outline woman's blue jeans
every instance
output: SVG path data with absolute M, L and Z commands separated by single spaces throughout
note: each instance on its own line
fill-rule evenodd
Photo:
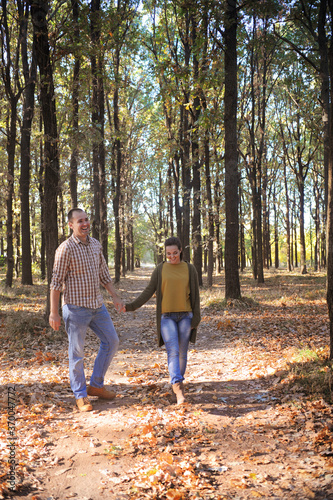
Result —
M 183 381 L 187 363 L 187 355 L 191 332 L 191 324 L 193 313 L 191 312 L 181 312 L 177 313 L 166 313 L 161 315 L 161 333 L 166 349 L 167 353 L 168 367 L 171 380 L 171 384 Z
M 85 339 L 88 327 L 91 328 L 100 340 L 100 345 L 98 353 L 95 360 L 93 371 L 90 381 L 90 385 L 98 388 L 102 388 L 104 383 L 104 377 L 111 362 L 118 348 L 119 340 L 110 316 L 105 305 L 97 309 L 93 309 L 67 304 L 63 306 L 63 317 L 69 341 L 68 353 L 69 359 L 69 365 L 70 385 L 76 399 L 82 398 L 87 396 L 86 380 L 84 370 L 84 347 Z

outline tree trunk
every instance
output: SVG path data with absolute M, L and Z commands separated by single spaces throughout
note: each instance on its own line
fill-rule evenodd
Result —
M 106 262 L 108 263 L 108 236 L 107 213 L 106 179 L 105 166 L 105 117 L 104 113 L 105 101 L 105 97 L 103 77 L 104 71 L 103 72 L 104 65 L 103 56 L 100 52 L 98 60 L 98 115 L 99 127 L 101 135 L 98 152 L 99 153 L 98 170 L 100 197 L 100 240 Z
M 286 227 L 287 252 L 287 269 L 290 273 L 292 269 L 291 262 L 292 262 L 291 255 L 291 251 L 292 247 L 291 242 L 290 216 L 290 207 L 289 194 L 287 176 L 285 159 L 283 160 L 284 172 L 284 183 L 285 187 L 286 209 L 286 213 L 285 217 Z
M 7 264 L 6 281 L 5 283 L 7 287 L 11 287 L 13 282 L 14 260 L 13 228 L 13 208 L 14 186 L 14 172 L 15 158 L 16 136 L 17 106 L 17 99 L 13 98 L 10 102 L 10 122 L 8 131 L 7 152 L 8 156 L 7 179 L 6 208 L 7 206 L 7 228 L 6 232 L 7 242 Z
M 328 57 L 328 44 L 326 30 L 327 4 L 327 0 L 320 0 L 320 5 L 318 21 L 318 43 L 320 59 L 321 94 L 321 102 L 323 110 L 322 112 L 323 130 L 324 156 L 324 169 L 325 187 L 324 208 L 323 212 L 324 216 L 323 222 L 325 227 L 326 222 L 326 218 L 328 198 L 328 175 L 330 146 L 330 116 L 331 112 L 330 105 L 330 73 Z M 323 233 L 323 253 L 325 254 L 326 249 L 325 234 L 325 230 Z M 325 256 L 322 260 L 325 261 Z
M 314 218 L 315 226 L 315 233 L 314 266 L 315 271 L 321 270 L 320 249 L 321 241 L 320 226 L 321 228 L 320 205 L 320 192 L 318 184 L 318 173 L 316 170 L 314 181 L 314 186 L 313 190 L 315 199 L 315 214 Z
M 182 173 L 183 195 L 183 208 L 182 241 L 183 257 L 185 261 L 190 261 L 190 209 L 191 187 L 191 174 L 189 162 L 190 162 L 189 154 L 190 150 L 190 142 L 188 134 L 189 125 L 188 122 L 188 111 L 185 109 L 181 109 L 181 122 L 182 128 L 181 153 L 180 151 L 181 159 Z
M 276 197 L 276 187 L 274 184 L 273 193 L 273 200 L 274 222 L 274 251 L 275 259 L 274 265 L 275 269 L 279 269 L 279 236 L 278 215 L 278 207 Z
M 94 205 L 92 229 L 92 234 L 94 238 L 100 240 L 101 223 L 100 218 L 100 195 L 99 172 L 99 147 L 101 139 L 101 132 L 99 129 L 99 111 L 98 66 L 97 62 L 99 50 L 100 32 L 100 0 L 92 0 L 90 5 L 91 11 L 91 42 L 92 46 L 91 61 L 92 85 L 92 108 L 91 117 L 94 134 L 94 138 L 92 148 L 92 160 L 93 182 Z
M 240 228 L 240 267 L 241 271 L 244 271 L 246 264 L 245 241 L 245 234 L 243 217 L 242 196 L 242 189 L 240 185 L 239 188 L 239 206 Z
M 198 275 L 199 285 L 202 286 L 202 245 L 201 222 L 201 173 L 199 153 L 199 143 L 198 122 L 201 111 L 201 106 L 199 96 L 199 88 L 198 84 L 199 72 L 199 64 L 195 52 L 193 55 L 193 76 L 195 95 L 193 99 L 193 107 L 191 110 L 191 144 L 192 164 L 193 182 L 192 180 L 193 192 L 193 204 L 192 227 L 193 253 L 193 263 L 196 269 Z M 195 46 L 197 34 L 197 26 L 194 18 L 191 14 L 192 36 L 192 44 Z
M 189 112 L 187 109 L 187 105 L 189 101 L 189 92 L 187 87 L 184 88 L 184 100 L 183 105 L 180 106 L 180 137 L 179 139 L 182 171 L 183 197 L 183 225 L 182 242 L 183 256 L 184 260 L 190 261 L 190 220 L 191 188 L 190 150 L 189 119 Z M 184 51 L 184 66 L 188 72 L 189 71 L 191 51 L 190 38 L 190 19 L 188 9 L 184 13 L 184 30 L 182 34 L 182 38 Z
M 171 157 L 170 156 L 168 164 L 167 177 L 167 203 L 168 209 L 167 209 L 170 228 L 167 232 L 171 235 L 174 235 L 174 231 L 173 202 L 173 192 L 172 177 L 173 179 L 172 173 L 174 168 L 173 165 L 173 158 Z
M 40 202 L 41 209 L 40 226 L 41 239 L 40 256 L 40 265 L 41 279 L 45 281 L 46 275 L 46 255 L 45 232 L 45 218 L 44 211 L 45 213 L 44 192 L 44 161 L 43 142 L 40 138 L 39 149 L 40 155 L 40 164 L 38 172 L 38 186 Z M 42 134 L 42 118 L 40 115 L 40 128 L 39 130 Z
M 71 0 L 74 26 L 74 35 L 73 33 L 74 46 L 73 50 L 74 54 L 73 84 L 72 97 L 73 114 L 72 121 L 73 119 L 72 128 L 72 147 L 70 163 L 70 184 L 71 208 L 74 208 L 78 206 L 77 179 L 79 151 L 78 144 L 79 120 L 79 86 L 80 64 L 81 66 L 80 57 L 78 54 L 78 46 L 80 38 L 80 32 L 78 23 L 79 15 L 79 5 L 77 0 Z
M 304 222 L 304 183 L 302 178 L 298 184 L 299 189 L 300 201 L 300 208 L 299 212 L 300 220 L 300 254 L 301 274 L 307 274 L 306 255 L 305 233 Z
M 330 359 L 333 360 L 333 113 L 330 113 L 330 145 L 328 171 L 328 192 L 327 215 L 327 260 L 327 301 L 330 324 Z M 331 103 L 333 98 L 333 91 L 332 87 L 333 77 L 333 45 L 330 44 L 329 52 L 330 70 L 331 92 Z M 333 36 L 333 0 L 328 0 L 329 8 L 331 16 L 330 20 L 331 36 Z
M 221 228 L 220 220 L 221 198 L 220 187 L 220 183 L 217 175 L 217 177 L 214 186 L 214 196 L 215 218 L 215 228 L 216 250 L 216 273 L 220 274 L 222 269 L 222 261 L 223 257 L 222 252 L 221 235 L 220 226 Z
M 41 0 L 30 0 L 31 12 L 34 31 L 34 41 L 36 49 L 36 58 L 40 73 L 40 90 L 41 104 L 44 127 L 44 204 L 45 230 L 46 259 L 47 269 L 47 279 L 49 285 L 51 281 L 55 253 L 58 243 L 57 199 L 59 184 L 59 168 L 58 139 L 56 113 L 52 65 L 50 59 L 47 22 L 48 4 Z M 48 290 L 46 315 L 48 318 L 50 307 L 49 287 Z
M 18 58 L 11 55 L 12 49 L 12 33 L 8 26 L 7 11 L 7 0 L 1 0 L 2 12 L 1 25 L 2 23 L 1 35 L 1 55 L 3 64 L 0 68 L 2 78 L 4 85 L 6 96 L 8 100 L 10 109 L 9 118 L 9 123 L 7 123 L 7 142 L 6 146 L 7 152 L 7 181 L 6 200 L 7 216 L 6 227 L 7 249 L 7 266 L 6 279 L 5 283 L 7 287 L 11 287 L 13 282 L 14 260 L 13 227 L 13 208 L 14 186 L 15 153 L 16 145 L 17 123 L 17 104 L 23 89 L 21 87 L 17 77 L 18 73 Z M 15 52 L 18 52 L 19 42 L 18 40 Z M 11 62 L 14 60 L 14 68 Z
M 115 222 L 115 263 L 114 261 L 115 269 L 115 282 L 119 282 L 121 273 L 121 249 L 122 245 L 120 227 L 120 208 L 121 192 L 120 188 L 122 163 L 122 150 L 120 136 L 119 111 L 119 100 L 118 77 L 120 62 L 120 54 L 117 48 L 115 58 L 115 76 L 116 85 L 113 96 L 113 111 L 114 131 L 115 137 L 113 149 L 113 158 L 112 162 L 113 166 L 112 171 L 113 199 L 113 206 Z
M 31 128 L 34 112 L 36 69 L 36 57 L 34 44 L 32 48 L 31 61 L 30 69 L 29 66 L 27 44 L 27 31 L 29 11 L 29 6 L 25 4 L 25 13 L 22 3 L 18 2 L 21 26 L 21 51 L 23 71 L 25 86 L 23 97 L 23 116 L 21 132 L 21 164 L 20 187 L 21 211 L 22 256 L 22 284 L 33 285 L 32 270 L 31 239 L 30 218 L 30 181 L 31 159 Z
M 228 299 L 239 299 L 241 295 L 240 290 L 238 263 L 238 157 L 237 130 L 237 19 L 236 0 L 228 0 L 226 7 L 226 17 L 224 37 L 225 37 L 225 95 L 224 99 L 225 109 L 224 121 L 225 139 L 225 195 L 226 217 L 225 254 L 225 297 Z
M 214 237 L 214 218 L 213 207 L 212 192 L 211 183 L 210 162 L 209 139 L 208 132 L 206 132 L 204 142 L 204 158 L 205 166 L 206 188 L 206 193 L 208 213 L 208 230 L 207 259 L 208 259 L 207 266 L 207 283 L 210 288 L 213 283 L 214 257 L 213 249 Z

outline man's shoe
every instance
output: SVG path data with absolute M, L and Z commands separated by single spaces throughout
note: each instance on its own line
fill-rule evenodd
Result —
M 92 386 L 89 386 L 87 392 L 89 396 L 96 396 L 102 399 L 109 400 L 115 399 L 116 393 L 112 391 L 108 391 L 108 390 L 104 388 L 106 387 L 98 388 Z
M 83 397 L 76 400 L 76 403 L 78 407 L 81 412 L 85 412 L 92 411 L 93 409 L 92 405 L 88 398 L 87 397 Z

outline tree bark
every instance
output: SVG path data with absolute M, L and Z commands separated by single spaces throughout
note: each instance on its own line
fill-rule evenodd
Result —
M 6 227 L 7 249 L 7 264 L 6 279 L 5 283 L 7 287 L 11 287 L 13 282 L 14 262 L 13 223 L 13 208 L 14 186 L 15 156 L 17 128 L 17 104 L 23 89 L 20 87 L 20 83 L 18 77 L 18 57 L 12 58 L 12 35 L 8 25 L 7 12 L 7 0 L 1 0 L 2 11 L 1 26 L 1 43 L 2 61 L 6 62 L 1 67 L 1 74 L 4 85 L 5 91 L 9 104 L 9 122 L 7 125 L 7 146 L 6 144 L 8 162 L 7 169 L 7 179 L 6 202 L 7 216 Z M 17 44 L 16 53 L 18 50 L 18 41 Z
M 237 131 L 237 19 L 236 0 L 228 0 L 226 4 L 225 41 L 225 95 L 224 99 L 225 111 L 224 119 L 225 141 L 225 194 L 226 216 L 225 255 L 225 297 L 228 299 L 239 299 L 241 295 L 240 288 L 238 262 L 238 189 L 238 154 Z
M 35 92 L 36 70 L 36 57 L 34 43 L 32 48 L 30 69 L 29 67 L 27 41 L 27 31 L 29 11 L 29 7 L 28 3 L 19 1 L 18 5 L 21 27 L 21 52 L 25 89 L 23 95 L 23 116 L 21 132 L 21 164 L 20 187 L 21 209 L 21 224 L 22 246 L 22 284 L 33 285 L 32 270 L 31 240 L 30 217 L 30 185 L 31 153 L 30 149 L 31 139 L 31 127 L 34 114 Z
M 330 359 L 333 360 L 333 113 L 330 113 L 330 127 L 329 132 L 330 144 L 328 170 L 328 192 L 327 215 L 327 285 L 327 301 L 330 324 Z M 330 88 L 331 96 L 331 103 L 333 98 L 333 91 L 332 87 L 333 77 L 333 45 L 330 44 L 329 52 L 330 72 L 330 78 L 331 84 Z M 329 9 L 331 15 L 330 20 L 331 36 L 333 36 L 333 0 L 328 0 Z
M 51 281 L 55 252 L 58 245 L 57 197 L 59 186 L 59 163 L 57 122 L 53 77 L 53 71 L 50 56 L 47 20 L 48 8 L 48 4 L 41 0 L 30 0 L 31 11 L 34 33 L 34 41 L 36 49 L 36 58 L 40 74 L 40 90 L 41 104 L 44 127 L 44 202 L 45 234 L 47 277 L 48 285 Z M 49 287 L 48 292 L 46 310 L 46 318 L 49 314 L 50 306 Z
M 113 207 L 115 222 L 115 259 L 114 263 L 115 267 L 115 282 L 119 282 L 121 273 L 121 262 L 122 246 L 120 226 L 120 208 L 121 192 L 120 185 L 121 181 L 122 159 L 122 147 L 120 137 L 119 108 L 119 93 L 118 84 L 120 61 L 120 52 L 117 47 L 115 55 L 115 62 L 114 66 L 115 76 L 115 87 L 113 95 L 113 118 L 115 139 L 113 144 L 112 177 Z
M 79 121 L 79 88 L 80 84 L 79 79 L 81 62 L 78 53 L 78 45 L 80 37 L 80 32 L 78 23 L 79 19 L 79 5 L 77 0 L 71 0 L 73 17 L 74 29 L 73 37 L 74 45 L 73 51 L 74 55 L 73 83 L 72 98 L 73 113 L 72 118 L 72 147 L 70 163 L 70 185 L 71 207 L 72 208 L 78 207 L 77 178 L 79 152 L 78 143 Z
M 202 286 L 202 245 L 201 222 L 201 173 L 199 151 L 199 141 L 198 122 L 201 111 L 201 107 L 199 95 L 200 91 L 198 79 L 199 77 L 199 65 L 196 53 L 194 51 L 193 56 L 193 72 L 194 90 L 193 107 L 191 110 L 191 144 L 192 166 L 193 179 L 192 183 L 193 189 L 193 204 L 192 227 L 193 253 L 193 263 L 196 269 L 198 276 L 199 286 Z M 193 13 L 191 16 L 191 24 L 192 44 L 195 46 L 197 34 L 197 26 Z
M 100 220 L 100 201 L 99 166 L 99 146 L 101 138 L 101 132 L 99 129 L 99 119 L 98 72 L 98 64 L 97 62 L 99 49 L 100 31 L 99 20 L 100 0 L 92 0 L 90 5 L 91 13 L 90 28 L 91 26 L 91 42 L 92 46 L 91 61 L 92 85 L 92 108 L 91 117 L 94 134 L 94 138 L 92 148 L 92 160 L 93 182 L 94 204 L 92 230 L 93 237 L 100 240 L 101 221 Z

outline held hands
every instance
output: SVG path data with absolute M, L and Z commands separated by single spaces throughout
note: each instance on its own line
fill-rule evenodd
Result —
M 126 312 L 126 308 L 125 305 L 122 300 L 121 301 L 118 297 L 114 297 L 113 302 L 115 307 L 118 312 Z

